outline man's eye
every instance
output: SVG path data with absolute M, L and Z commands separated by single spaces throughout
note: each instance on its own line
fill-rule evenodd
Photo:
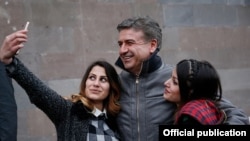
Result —
M 133 42 L 129 42 L 125 43 L 129 46 L 131 46 L 136 43 Z
M 122 45 L 122 43 L 118 43 L 118 46 L 121 47 Z

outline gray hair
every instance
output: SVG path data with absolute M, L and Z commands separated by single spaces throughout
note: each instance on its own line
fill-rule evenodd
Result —
M 119 24 L 118 23 L 117 29 L 119 32 L 124 29 L 127 29 L 132 28 L 136 30 L 141 30 L 144 34 L 144 39 L 147 41 L 151 41 L 149 40 L 156 39 L 157 41 L 157 47 L 160 51 L 162 43 L 162 33 L 161 29 L 159 25 L 156 21 L 152 19 L 148 16 L 144 16 L 146 17 L 134 17 L 126 19 Z

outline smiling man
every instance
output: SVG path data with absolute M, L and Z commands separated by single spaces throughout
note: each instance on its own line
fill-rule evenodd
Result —
M 164 86 L 165 81 L 170 78 L 172 70 L 172 66 L 164 63 L 158 53 L 161 48 L 162 38 L 162 32 L 159 24 L 149 17 L 134 17 L 126 19 L 119 24 L 118 23 L 117 29 L 119 33 L 118 39 L 119 51 L 119 57 L 115 64 L 123 70 L 120 75 L 123 87 L 123 89 L 120 100 L 121 107 L 121 111 L 117 119 L 118 125 L 121 132 L 121 139 L 125 141 L 157 141 L 159 134 L 159 125 L 168 124 L 173 124 L 173 118 L 176 106 L 163 98 Z M 221 104 L 221 108 L 226 111 L 228 119 L 227 124 L 244 124 L 249 123 L 247 116 L 228 101 L 223 101 Z

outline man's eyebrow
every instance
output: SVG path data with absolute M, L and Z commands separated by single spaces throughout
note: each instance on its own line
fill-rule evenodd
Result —
M 117 41 L 120 42 L 124 42 L 131 41 L 135 41 L 132 39 L 127 39 L 123 41 Z

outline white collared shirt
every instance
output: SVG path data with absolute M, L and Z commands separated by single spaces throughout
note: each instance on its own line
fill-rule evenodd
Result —
M 96 117 L 100 116 L 100 115 L 104 114 L 106 118 L 108 118 L 106 113 L 106 109 L 103 110 L 103 112 L 97 108 L 94 107 L 94 109 L 91 113 Z
M 87 136 L 87 141 L 117 141 L 117 140 L 114 135 L 114 133 L 109 127 L 106 123 L 105 121 L 100 121 L 100 118 L 98 121 L 98 116 L 99 116 L 104 114 L 106 119 L 107 118 L 106 109 L 103 110 L 103 112 L 100 110 L 96 108 L 93 108 L 95 109 L 91 112 L 96 118 L 93 117 L 90 121 L 90 125 L 89 125 L 91 129 Z M 101 127 L 99 121 L 100 122 L 104 123 L 102 125 Z

